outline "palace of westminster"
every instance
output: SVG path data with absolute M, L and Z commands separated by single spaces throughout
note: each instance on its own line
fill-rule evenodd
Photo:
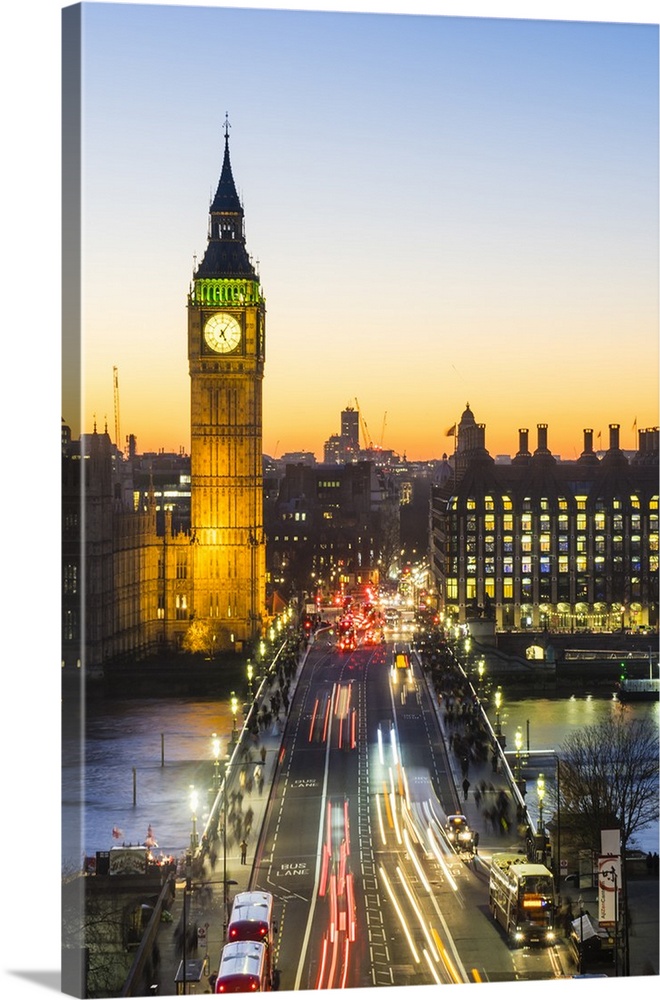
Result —
M 107 665 L 191 647 L 191 636 L 208 651 L 251 651 L 279 607 L 293 596 L 309 600 L 383 582 L 402 561 L 426 561 L 425 602 L 461 623 L 477 617 L 492 619 L 495 629 L 610 631 L 658 627 L 658 427 L 638 431 L 638 451 L 624 454 L 619 445 L 619 424 L 610 424 L 608 449 L 594 452 L 592 431 L 585 428 L 582 454 L 575 461 L 560 461 L 550 453 L 547 426 L 539 423 L 535 448 L 530 446 L 528 429 L 519 429 L 518 451 L 509 462 L 494 460 L 485 448 L 485 425 L 477 423 L 468 404 L 454 432 L 454 453 L 432 462 L 411 463 L 383 450 L 359 447 L 359 412 L 347 406 L 341 416 L 341 433 L 326 441 L 323 464 L 306 454 L 284 456 L 278 462 L 262 454 L 262 388 L 266 346 L 265 298 L 245 244 L 243 209 L 232 177 L 227 128 L 220 181 L 210 207 L 208 249 L 193 276 L 188 301 L 188 351 L 191 392 L 191 455 L 139 454 L 132 436 L 125 453 L 105 429 L 73 439 L 65 423 L 62 434 L 62 668 L 82 668 L 91 677 Z

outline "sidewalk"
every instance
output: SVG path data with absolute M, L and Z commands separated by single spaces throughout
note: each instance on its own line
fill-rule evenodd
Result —
M 187 959 L 197 960 L 186 964 L 187 974 L 186 992 L 190 994 L 212 993 L 209 977 L 217 973 L 224 940 L 224 909 L 223 888 L 225 863 L 222 825 L 224 818 L 224 797 L 221 789 L 210 813 L 218 818 L 219 834 L 215 840 L 209 838 L 210 849 L 203 852 L 203 857 L 194 859 L 191 892 L 185 892 L 185 878 L 177 878 L 175 897 L 170 910 L 173 922 L 160 924 L 156 941 L 159 959 L 156 974 L 159 996 L 177 996 L 176 980 L 183 953 L 182 930 L 184 923 L 184 910 L 189 933 L 186 949 Z M 227 917 L 231 910 L 231 901 L 235 894 L 249 889 L 256 853 L 281 750 L 282 736 L 286 723 L 286 710 L 282 706 L 267 728 L 260 728 L 257 736 L 252 736 L 247 727 L 249 715 L 233 747 L 228 770 L 226 877 L 227 881 Z M 264 680 L 257 694 L 252 711 L 258 710 L 280 690 L 276 679 L 270 685 Z M 296 669 L 289 682 L 289 704 L 293 697 L 307 653 L 307 648 L 299 654 Z M 245 863 L 241 863 L 240 841 L 244 835 L 248 845 Z M 251 812 L 249 833 L 244 827 Z M 242 770 L 247 779 L 243 786 L 240 777 Z M 202 967 L 201 977 L 197 982 L 198 968 Z M 236 797 L 242 793 L 242 802 Z M 208 824 L 205 833 L 213 827 Z
M 487 870 L 493 853 L 507 851 L 526 853 L 526 822 L 519 826 L 515 821 L 515 806 L 510 810 L 513 821 L 506 832 L 488 821 L 487 815 L 502 790 L 513 804 L 516 800 L 515 781 L 503 754 L 499 754 L 498 771 L 494 773 L 491 760 L 481 763 L 470 762 L 468 773 L 470 785 L 466 799 L 462 788 L 463 770 L 460 758 L 452 749 L 452 743 L 459 726 L 447 724 L 442 702 L 437 699 L 429 684 L 429 693 L 433 702 L 447 752 L 459 806 L 457 811 L 465 815 L 471 828 L 479 833 L 478 853 L 475 859 Z M 659 884 L 657 876 L 628 877 L 627 883 L 628 901 L 630 912 L 629 957 L 629 976 L 658 976 L 660 957 L 660 907 Z M 560 885 L 560 903 L 571 903 L 575 917 L 579 916 L 581 899 L 583 911 L 597 921 L 598 907 L 598 891 L 597 887 L 579 888 L 567 881 Z M 571 976 L 577 971 L 575 962 L 566 940 L 561 936 L 559 943 L 565 975 Z M 611 965 L 602 968 L 608 976 L 614 976 L 615 970 Z M 537 819 L 528 814 L 527 819 L 534 829 Z M 494 743 L 496 736 L 490 729 Z M 618 976 L 624 975 L 621 968 Z M 481 791 L 485 783 L 486 791 Z

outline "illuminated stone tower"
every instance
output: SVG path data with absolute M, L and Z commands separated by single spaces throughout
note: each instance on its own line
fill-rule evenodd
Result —
M 262 452 L 262 386 L 265 352 L 265 304 L 257 274 L 245 247 L 243 209 L 234 184 L 229 155 L 228 122 L 224 124 L 225 148 L 220 180 L 209 211 L 208 245 L 202 261 L 194 274 L 188 302 L 188 350 L 191 385 L 191 540 L 193 555 L 193 586 L 191 616 L 210 627 L 210 639 L 216 649 L 240 648 L 260 635 L 265 607 L 265 543 L 263 525 Z

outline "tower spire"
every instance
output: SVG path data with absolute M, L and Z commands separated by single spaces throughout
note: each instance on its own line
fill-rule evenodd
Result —
M 223 128 L 224 142 L 224 154 L 220 178 L 210 209 L 209 240 L 205 255 L 194 277 L 230 277 L 257 278 L 245 246 L 243 208 L 237 192 L 232 172 L 229 150 L 229 130 L 231 126 L 226 112 Z

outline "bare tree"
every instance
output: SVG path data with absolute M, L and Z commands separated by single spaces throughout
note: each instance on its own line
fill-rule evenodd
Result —
M 559 762 L 562 815 L 574 818 L 573 828 L 580 846 L 586 849 L 600 849 L 600 830 L 619 828 L 624 850 L 634 834 L 657 821 L 659 812 L 659 745 L 656 725 L 649 715 L 631 720 L 623 710 L 612 718 L 593 726 L 589 726 L 567 738 L 560 747 Z

